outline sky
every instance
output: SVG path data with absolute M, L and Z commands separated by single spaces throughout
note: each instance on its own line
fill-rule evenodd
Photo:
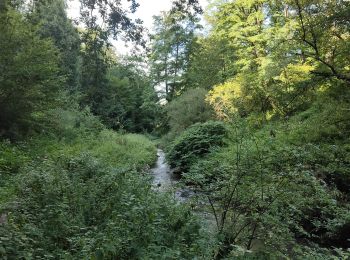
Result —
M 132 17 L 137 17 L 144 21 L 144 25 L 151 33 L 152 29 L 153 21 L 152 17 L 155 15 L 159 15 L 162 11 L 168 11 L 171 6 L 171 0 L 140 0 L 136 1 L 140 4 L 135 14 L 132 15 Z M 78 0 L 68 0 L 68 10 L 67 10 L 69 18 L 77 18 L 79 15 L 79 7 L 80 5 Z M 112 42 L 119 54 L 127 54 L 130 50 L 130 46 L 126 47 L 124 42 L 120 41 Z M 200 3 L 203 9 L 207 6 L 207 0 L 199 0 Z M 121 1 L 127 6 L 128 6 L 126 1 Z

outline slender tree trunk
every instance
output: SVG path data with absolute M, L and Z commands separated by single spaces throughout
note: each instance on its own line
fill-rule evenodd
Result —
M 171 100 L 169 98 L 169 92 L 168 77 L 168 58 L 166 54 L 165 61 L 165 85 L 166 99 L 167 101 Z

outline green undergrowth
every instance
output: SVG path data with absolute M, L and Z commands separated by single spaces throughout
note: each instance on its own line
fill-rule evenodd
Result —
M 109 130 L 103 130 L 100 132 L 92 133 L 82 137 L 78 137 L 73 140 L 60 139 L 56 137 L 43 135 L 34 137 L 28 141 L 13 144 L 7 140 L 0 142 L 0 185 L 2 188 L 0 191 L 0 202 L 4 201 L 13 194 L 13 178 L 23 170 L 28 165 L 37 165 L 48 160 L 57 162 L 60 161 L 67 161 L 85 154 L 97 159 L 108 167 L 133 170 L 138 170 L 145 169 L 154 164 L 156 157 L 156 149 L 154 144 L 147 138 L 142 135 L 136 134 L 122 134 Z
M 166 194 L 154 192 L 146 169 L 156 161 L 156 148 L 152 141 L 141 135 L 133 134 L 121 134 L 106 129 L 72 139 L 57 138 L 50 136 L 38 136 L 26 142 L 19 143 L 1 142 L 0 161 L 1 178 L 0 189 L 0 215 L 2 219 L 0 225 L 0 259 L 160 259 L 191 258 L 195 255 L 203 255 L 206 251 L 202 239 L 199 222 L 185 205 L 179 205 Z
M 196 153 L 201 144 L 208 141 L 207 136 L 197 134 L 190 127 L 174 140 L 170 147 L 168 157 L 171 163 L 174 155 L 180 155 L 175 159 L 179 161 L 190 158 L 187 168 L 183 168 L 183 182 L 190 185 L 212 203 L 209 209 L 218 219 L 217 226 L 219 243 L 212 250 L 222 258 L 255 259 L 289 259 L 336 259 L 349 257 L 350 207 L 350 136 L 349 113 L 345 113 L 348 103 L 331 100 L 325 102 L 321 100 L 308 109 L 288 118 L 274 118 L 259 125 L 250 118 L 242 118 L 236 117 L 226 124 L 227 134 L 224 140 L 225 146 L 218 146 L 203 153 Z M 199 139 L 191 145 L 189 137 Z M 183 148 L 180 153 L 176 153 L 176 147 Z
M 156 156 L 156 149 L 154 145 L 150 140 L 143 136 L 138 134 L 122 134 L 109 130 L 102 130 L 101 132 L 87 137 L 79 137 L 71 141 L 60 140 L 62 141 L 53 140 L 47 137 L 34 140 L 30 145 L 31 153 L 39 157 L 44 157 L 48 155 L 54 158 L 60 158 L 76 156 L 84 152 L 86 152 L 97 158 L 98 158 L 110 166 L 120 168 L 126 167 L 140 169 L 147 165 L 151 165 L 155 162 Z

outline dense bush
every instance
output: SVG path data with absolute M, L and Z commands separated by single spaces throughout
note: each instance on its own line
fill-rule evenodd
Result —
M 350 134 L 349 130 L 350 114 L 346 112 L 349 105 L 349 91 L 343 91 L 343 97 L 335 99 L 332 93 L 325 93 L 307 110 L 282 122 L 277 121 L 269 123 L 256 133 L 260 139 L 266 139 L 266 136 L 271 136 L 271 133 L 276 137 L 271 139 L 282 143 L 281 146 L 292 147 L 296 150 L 295 154 L 299 154 L 298 161 L 316 174 L 318 178 L 324 180 L 327 184 L 340 190 L 345 196 L 349 196 L 350 192 L 350 173 L 349 169 L 350 163 L 350 145 L 349 140 Z
M 146 177 L 140 176 L 134 171 L 111 168 L 87 153 L 82 153 L 80 156 L 62 159 L 59 163 L 48 159 L 39 164 L 26 167 L 18 178 L 18 184 L 16 188 L 17 198 L 13 201 L 2 206 L 1 211 L 8 216 L 6 225 L 0 225 L 0 258 L 7 258 L 98 258 L 102 259 L 111 258 L 125 259 L 164 255 L 175 257 L 188 258 L 193 253 L 189 250 L 196 248 L 195 240 L 199 237 L 199 227 L 187 209 L 177 206 L 165 196 L 153 192 Z
M 209 121 L 203 124 L 197 123 L 190 127 L 185 131 L 177 138 L 173 142 L 169 151 L 167 158 L 171 166 L 179 169 L 177 170 L 184 171 L 188 170 L 192 163 L 207 154 L 213 149 L 224 145 L 224 139 L 227 134 L 226 126 L 221 122 Z
M 2 140 L 0 143 L 0 208 L 3 203 L 10 199 L 9 198 L 13 196 L 14 192 L 14 188 L 12 183 L 13 183 L 22 166 L 28 162 L 30 158 L 23 150 L 25 144 L 17 145 L 13 145 L 10 141 L 6 140 Z
M 349 158 L 347 150 L 337 145 L 307 143 L 295 145 L 289 142 L 286 134 L 281 134 L 282 127 L 275 133 L 271 133 L 272 125 L 268 125 L 258 131 L 250 129 L 244 120 L 236 120 L 227 142 L 227 147 L 223 148 L 203 159 L 193 162 L 188 172 L 184 176 L 184 181 L 190 183 L 209 198 L 210 209 L 215 216 L 221 242 L 217 250 L 218 255 L 225 257 L 235 252 L 236 246 L 259 252 L 264 252 L 271 257 L 282 257 L 286 255 L 297 257 L 338 254 L 343 250 L 335 253 L 334 248 L 341 248 L 345 249 L 350 247 L 348 239 L 350 217 L 348 199 L 348 173 Z M 292 245 L 293 249 L 287 249 Z M 309 253 L 305 254 L 306 249 Z
M 0 258 L 8 259 L 29 258 L 67 258 L 82 259 L 93 258 L 104 259 L 157 258 L 165 256 L 171 258 L 189 258 L 202 254 L 200 226 L 187 207 L 179 205 L 166 194 L 158 194 L 152 190 L 150 179 L 145 170 L 156 161 L 156 148 L 152 142 L 142 135 L 134 134 L 123 134 L 105 129 L 98 119 L 87 110 L 69 109 L 53 109 L 44 132 L 20 143 L 0 142 Z
M 325 91 L 319 96 L 317 101 L 308 109 L 291 118 L 285 127 L 288 127 L 289 131 L 286 131 L 286 137 L 295 144 L 308 142 L 317 143 L 343 143 L 348 141 L 350 137 L 350 115 L 349 111 L 350 101 L 350 90 L 341 85 L 334 89 L 330 89 Z M 337 93 L 341 93 L 341 96 L 338 96 Z
M 8 259 L 29 258 L 66 258 L 85 259 L 89 258 L 108 259 L 130 259 L 147 258 L 156 259 L 160 257 L 179 258 L 187 259 L 202 254 L 200 228 L 199 224 L 186 207 L 179 205 L 165 194 L 160 194 L 153 191 L 148 176 L 141 169 L 155 162 L 156 156 L 155 146 L 143 136 L 134 134 L 122 135 L 109 130 L 104 130 L 98 134 L 83 135 L 79 138 L 69 139 L 40 136 L 23 146 L 6 143 L 1 144 L 4 149 L 1 155 L 1 171 L 7 173 L 16 172 L 12 179 L 0 184 L 0 258 Z M 10 159 L 16 155 L 23 155 L 17 161 Z
M 0 141 L 0 179 L 4 179 L 3 178 L 5 174 L 17 173 L 20 168 L 28 159 L 28 158 L 25 153 L 21 150 L 19 146 L 15 146 L 10 143 L 10 141 Z

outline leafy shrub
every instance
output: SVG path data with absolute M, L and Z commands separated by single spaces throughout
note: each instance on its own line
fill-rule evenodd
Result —
M 112 259 L 137 259 L 146 255 L 157 258 L 161 255 L 175 255 L 181 258 L 189 258 L 197 246 L 195 242 L 199 236 L 199 226 L 186 208 L 178 206 L 165 195 L 153 192 L 147 177 L 141 176 L 134 171 L 111 168 L 87 152 L 75 157 L 58 161 L 46 160 L 39 164 L 28 166 L 19 177 L 16 189 L 17 199 L 1 210 L 8 215 L 7 225 L 0 224 L 0 258 L 70 258 L 85 259 L 89 258 Z
M 289 133 L 286 133 L 291 142 L 296 143 L 314 142 L 315 143 L 333 142 L 336 140 L 341 141 L 345 141 L 349 139 L 350 135 L 349 128 L 350 130 L 350 113 L 348 112 L 350 104 L 350 94 L 344 91 L 344 97 L 345 101 L 339 98 L 336 99 L 323 97 L 309 109 L 292 118 L 288 123 Z
M 82 110 L 77 107 L 77 104 L 76 104 L 64 109 L 62 108 L 58 108 L 50 111 L 48 121 L 48 128 L 46 132 L 54 136 L 67 141 L 72 141 L 77 138 L 81 137 L 85 137 L 91 135 L 96 135 L 105 128 L 98 118 L 91 113 L 89 108 L 82 109 Z
M 203 252 L 199 223 L 185 205 L 179 205 L 166 194 L 157 193 L 153 191 L 147 174 L 140 174 L 145 165 L 154 163 L 156 156 L 156 149 L 152 142 L 143 136 L 134 134 L 123 135 L 109 130 L 104 130 L 98 134 L 84 136 L 70 140 L 39 136 L 24 147 L 15 146 L 5 142 L 1 144 L 6 156 L 2 153 L 2 163 L 7 157 L 12 163 L 13 155 L 30 152 L 30 157 L 20 161 L 10 168 L 15 169 L 17 173 L 12 181 L 12 195 L 1 200 L 0 217 L 5 216 L 5 222 L 0 222 L 0 259 L 45 258 L 88 259 L 92 258 L 107 259 L 137 259 L 141 258 L 158 259 L 162 257 L 189 259 Z M 4 190 L 1 184 L 1 196 Z
M 0 141 L 0 208 L 2 203 L 7 201 L 11 197 L 12 197 L 14 193 L 14 189 L 12 184 L 13 180 L 18 173 L 20 169 L 23 165 L 29 161 L 29 156 L 23 151 L 23 147 L 19 145 L 15 145 L 6 140 L 4 141 Z
M 208 121 L 208 122 L 201 124 L 195 124 L 182 133 L 179 137 L 174 140 L 167 156 L 168 161 L 172 167 L 177 167 L 179 170 L 184 171 L 188 170 L 191 165 L 199 158 L 207 154 L 213 149 L 224 145 L 224 139 L 227 134 L 227 130 L 223 122 Z
M 338 248 L 336 254 L 346 253 L 341 250 L 349 247 L 349 242 L 346 237 L 349 232 L 349 225 L 350 217 L 347 199 L 347 184 L 337 185 L 331 179 L 336 176 L 340 179 L 348 175 L 348 158 L 345 146 L 309 144 L 295 145 L 288 142 L 279 131 L 276 136 L 270 134 L 270 126 L 266 126 L 262 131 L 255 132 L 244 126 L 248 124 L 236 122 L 234 126 L 235 130 L 227 139 L 227 146 L 192 164 L 188 172 L 184 174 L 184 181 L 191 184 L 209 198 L 212 211 L 216 218 L 221 242 L 218 247 L 218 254 L 222 257 L 226 257 L 235 251 L 235 246 L 243 246 L 246 250 L 263 251 L 268 255 L 280 258 L 286 255 L 303 256 L 302 247 L 310 247 L 310 255 L 317 252 L 318 255 L 335 254 L 334 248 Z M 336 187 L 342 188 L 342 194 Z M 294 250 L 287 250 L 291 245 Z M 255 247 L 257 243 L 264 246 Z
M 172 258 L 192 258 L 196 255 L 202 255 L 200 227 L 198 222 L 185 205 L 179 205 L 166 194 L 159 194 L 153 191 L 148 176 L 142 170 L 147 165 L 153 164 L 156 159 L 156 148 L 152 142 L 144 136 L 135 134 L 121 134 L 104 128 L 95 117 L 87 111 L 55 109 L 52 113 L 52 126 L 47 127 L 48 131 L 33 137 L 22 145 L 3 141 L 0 145 L 0 164 L 1 174 L 12 175 L 11 179 L 0 178 L 0 258 L 8 259 L 21 258 L 63 258 L 86 259 L 90 258 L 109 259 L 149 258 L 154 259 L 165 256 Z
M 0 178 L 1 180 L 4 174 L 17 173 L 21 166 L 27 161 L 28 161 L 28 157 L 19 147 L 12 144 L 8 141 L 0 141 Z

